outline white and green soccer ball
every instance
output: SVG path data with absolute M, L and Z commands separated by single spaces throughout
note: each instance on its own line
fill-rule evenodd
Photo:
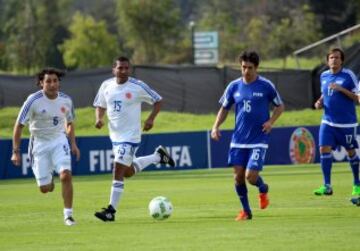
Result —
M 151 217 L 157 220 L 164 220 L 170 217 L 172 213 L 173 209 L 172 202 L 171 204 L 170 200 L 163 196 L 159 196 L 152 199 L 149 204 L 149 212 Z

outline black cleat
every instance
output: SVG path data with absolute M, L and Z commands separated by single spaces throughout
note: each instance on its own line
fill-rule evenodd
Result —
M 116 210 L 110 205 L 106 208 L 102 208 L 103 210 L 99 212 L 95 212 L 95 214 L 94 215 L 101 220 L 105 222 L 108 221 L 113 221 L 115 220 L 115 216 Z
M 163 164 L 168 164 L 172 167 L 176 166 L 174 161 L 169 154 L 166 149 L 166 148 L 160 145 L 156 148 L 155 152 L 159 154 L 160 156 L 160 163 Z
M 350 200 L 352 204 L 358 206 L 359 208 L 360 204 L 360 197 L 353 197 L 355 198 L 351 198 Z
M 67 217 L 64 221 L 64 224 L 68 226 L 72 226 L 76 224 L 76 223 L 73 217 L 71 216 Z

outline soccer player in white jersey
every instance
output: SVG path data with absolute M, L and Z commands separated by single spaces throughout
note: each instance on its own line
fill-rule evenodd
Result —
M 243 208 L 235 219 L 237 221 L 252 219 L 252 214 L 248 198 L 248 192 L 246 184 L 246 180 L 252 185 L 258 187 L 259 191 L 259 205 L 261 209 L 265 209 L 269 204 L 269 200 L 268 196 L 269 186 L 265 183 L 259 174 L 263 168 L 269 135 L 273 125 L 284 110 L 284 105 L 279 95 L 272 82 L 258 75 L 257 71 L 259 63 L 259 55 L 255 52 L 249 52 L 245 51 L 240 55 L 239 60 L 241 65 L 242 77 L 230 82 L 220 100 L 221 107 L 218 113 L 211 132 L 211 137 L 215 140 L 219 140 L 221 136 L 219 128 L 221 124 L 225 121 L 229 111 L 234 104 L 235 108 L 235 126 L 231 141 L 228 159 L 228 164 L 234 168 L 235 189 Z M 271 118 L 269 113 L 270 107 L 271 102 L 274 106 Z
M 141 171 L 151 164 L 156 164 L 160 163 L 174 166 L 175 164 L 173 160 L 163 146 L 157 147 L 154 153 L 150 155 L 141 157 L 134 157 L 141 140 L 141 103 L 145 102 L 153 105 L 153 109 L 144 124 L 143 130 L 148 131 L 153 127 L 154 121 L 160 110 L 162 97 L 145 83 L 135 78 L 129 77 L 130 71 L 130 63 L 128 58 L 124 57 L 118 57 L 113 65 L 112 70 L 114 77 L 106 80 L 102 83 L 93 104 L 96 108 L 96 128 L 100 129 L 104 124 L 103 119 L 106 111 L 108 119 L 109 132 L 113 147 L 114 158 L 113 179 L 111 188 L 109 205 L 101 211 L 96 212 L 95 216 L 103 221 L 114 221 L 116 210 L 124 190 L 124 179 L 132 176 L 136 173 Z
M 15 165 L 20 166 L 21 162 L 20 148 L 22 131 L 23 128 L 28 122 L 31 135 L 29 142 L 29 150 L 28 152 L 32 167 L 33 172 L 41 192 L 44 193 L 53 192 L 54 186 L 53 171 L 58 172 L 62 186 L 62 192 L 64 207 L 64 224 L 70 226 L 76 224 L 73 215 L 73 191 L 71 169 L 71 152 L 76 155 L 78 161 L 80 157 L 80 152 L 76 144 L 74 128 L 74 108 L 71 98 L 65 94 L 59 91 L 60 83 L 60 78 L 64 76 L 64 73 L 54 68 L 44 68 L 37 76 L 37 85 L 42 89 L 30 95 L 24 103 L 20 111 L 14 127 L 13 138 L 13 148 L 11 160 Z
M 323 176 L 323 184 L 318 189 L 314 190 L 314 195 L 333 195 L 333 190 L 331 184 L 331 171 L 333 158 L 332 154 L 332 150 L 339 146 L 343 146 L 347 150 L 349 163 L 353 174 L 353 184 L 352 195 L 356 196 L 360 196 L 359 168 L 359 159 L 355 149 L 359 147 L 356 138 L 357 119 L 355 106 L 358 102 L 359 96 L 359 88 L 357 79 L 352 71 L 343 67 L 344 59 L 344 52 L 338 48 L 334 48 L 329 51 L 326 58 L 329 69 L 323 72 L 320 77 L 321 89 L 322 96 L 315 103 L 315 109 L 325 108 L 320 127 L 319 136 L 320 159 Z

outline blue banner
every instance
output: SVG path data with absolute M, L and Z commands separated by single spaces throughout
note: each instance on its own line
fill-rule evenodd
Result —
M 159 145 L 166 147 L 176 164 L 175 169 L 179 170 L 205 168 L 209 167 L 208 159 L 207 140 L 207 132 L 189 132 L 185 133 L 175 133 L 153 134 L 147 134 L 142 136 L 142 141 L 136 154 L 137 157 L 154 153 L 155 148 Z M 81 153 L 80 161 L 72 160 L 72 171 L 74 175 L 83 175 L 105 173 L 111 172 L 113 164 L 112 144 L 108 137 L 77 137 L 77 143 Z M 11 140 L 0 140 L 0 146 L 1 153 L 0 160 L 0 179 L 16 178 L 21 177 L 33 177 L 30 163 L 27 155 L 28 139 L 22 139 L 21 146 L 22 163 L 21 167 L 14 166 L 10 160 L 11 156 L 12 144 Z M 173 169 L 166 165 L 152 165 L 145 170 L 168 170 Z
M 144 170 L 181 170 L 220 167 L 226 167 L 229 147 L 232 134 L 232 130 L 223 130 L 221 140 L 218 142 L 211 140 L 209 131 L 195 132 L 149 134 L 143 135 L 141 144 L 135 156 L 141 156 L 152 154 L 157 146 L 161 144 L 166 147 L 176 164 L 175 168 L 163 165 L 152 165 Z M 270 134 L 269 145 L 266 156 L 265 165 L 319 163 L 318 140 L 319 126 L 310 126 L 308 127 L 290 127 L 274 128 Z M 104 173 L 110 173 L 113 165 L 113 156 L 111 143 L 109 137 L 78 137 L 77 142 L 81 152 L 81 158 L 79 162 L 72 160 L 72 170 L 74 175 L 84 175 Z M 22 163 L 21 167 L 15 167 L 10 160 L 11 156 L 12 145 L 11 140 L 0 140 L 0 179 L 16 178 L 23 177 L 33 177 L 31 168 L 27 153 L 28 139 L 23 139 L 21 145 Z M 344 148 L 340 147 L 333 152 L 334 161 L 346 161 L 347 154 Z M 356 153 L 360 154 L 358 148 Z
M 319 126 L 311 126 L 309 127 L 296 127 L 274 128 L 271 132 L 269 140 L 269 146 L 266 157 L 265 164 L 305 164 L 310 163 L 319 162 L 318 137 Z
M 317 138 L 319 126 L 315 127 L 289 127 L 273 128 L 270 134 L 269 141 L 269 147 L 267 150 L 265 161 L 265 165 L 284 164 L 311 163 L 319 161 L 318 156 Z M 220 131 L 222 136 L 220 142 L 212 142 L 211 147 L 212 167 L 222 167 L 227 166 L 227 161 L 230 142 L 231 141 L 232 131 L 227 130 L 225 131 Z M 297 137 L 292 137 L 293 133 L 297 135 Z
M 0 153 L 1 151 L 0 160 L 0 179 L 16 178 L 23 177 L 32 177 L 33 175 L 30 165 L 30 163 L 29 159 L 27 155 L 27 149 L 29 140 L 27 139 L 23 139 L 22 142 L 21 147 L 22 163 L 20 167 L 14 166 L 10 160 L 12 152 L 12 144 L 11 140 L 0 140 Z
M 273 128 L 270 134 L 269 141 L 269 147 L 266 154 L 265 165 L 297 164 L 319 163 L 320 157 L 318 144 L 319 126 L 306 126 L 304 127 L 285 127 Z M 223 167 L 227 166 L 227 162 L 228 152 L 232 134 L 231 130 L 221 131 L 222 135 L 220 142 L 211 141 L 211 160 L 210 167 Z M 347 153 L 344 147 L 339 147 L 333 151 L 333 161 L 340 162 L 347 161 Z M 360 126 L 357 129 L 357 140 L 360 144 L 360 134 L 359 136 Z M 357 153 L 360 157 L 360 149 L 356 149 Z

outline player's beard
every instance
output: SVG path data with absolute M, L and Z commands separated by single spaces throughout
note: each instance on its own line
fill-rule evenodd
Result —
M 120 76 L 120 73 L 117 77 L 117 82 L 119 83 L 123 83 L 127 82 L 128 78 L 128 75 L 121 74 Z

